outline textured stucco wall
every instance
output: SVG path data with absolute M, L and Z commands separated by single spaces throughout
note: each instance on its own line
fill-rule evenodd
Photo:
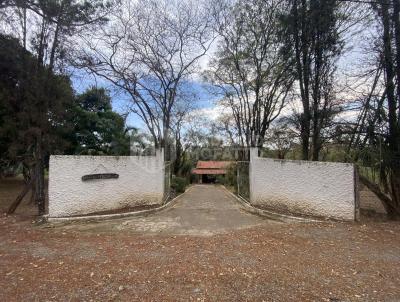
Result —
M 250 176 L 250 200 L 253 205 L 260 206 L 274 211 L 305 215 L 327 217 L 342 220 L 355 220 L 355 208 L 356 204 L 354 172 L 354 168 L 353 164 L 337 163 L 282 160 L 263 158 L 257 157 L 257 149 L 251 150 Z
M 158 152 L 156 156 L 147 156 L 143 157 L 133 156 L 116 157 L 112 156 L 51 156 L 49 172 L 49 217 L 64 217 L 74 215 L 80 215 L 146 204 L 161 204 L 163 196 L 164 176 L 164 165 L 162 152 Z M 105 179 L 82 181 L 81 176 L 96 173 L 119 173 L 119 179 Z

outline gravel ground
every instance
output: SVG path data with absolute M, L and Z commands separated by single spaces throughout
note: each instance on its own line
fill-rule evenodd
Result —
M 370 223 L 366 225 L 342 223 L 300 224 L 276 224 L 261 226 L 209 236 L 180 235 L 176 236 L 136 234 L 129 230 L 96 233 L 84 231 L 36 227 L 28 221 L 20 221 L 12 217 L 2 217 L 0 232 L 0 301 L 192 301 L 400 301 L 400 227 L 398 223 Z
M 303 224 L 270 222 L 255 218 L 254 222 L 243 216 L 241 228 L 227 226 L 214 233 L 193 232 L 189 227 L 187 232 L 177 232 L 176 223 L 169 229 L 136 229 L 136 222 L 121 227 L 127 220 L 104 222 L 97 224 L 82 223 L 63 226 L 41 225 L 32 224 L 30 219 L 17 215 L 11 217 L 1 216 L 0 224 L 0 301 L 325 301 L 400 301 L 400 224 L 395 222 L 333 223 L 328 222 Z M 165 217 L 175 217 L 176 211 L 186 212 L 184 200 L 180 206 L 164 213 Z M 211 214 L 198 205 L 199 213 Z

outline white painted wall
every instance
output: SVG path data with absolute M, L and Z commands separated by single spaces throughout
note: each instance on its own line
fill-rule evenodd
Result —
M 62 217 L 86 214 L 141 205 L 162 204 L 164 185 L 164 164 L 162 150 L 155 156 L 123 156 L 119 157 L 111 156 L 51 156 L 49 171 L 49 217 Z M 105 179 L 82 181 L 81 176 L 96 173 L 119 173 L 119 179 Z
M 259 158 L 257 154 L 257 149 L 251 149 L 250 176 L 250 201 L 253 205 L 258 206 L 278 212 L 313 216 L 326 217 L 343 220 L 354 220 L 356 201 L 355 190 L 354 167 L 352 164 L 340 163 L 282 160 L 263 158 Z

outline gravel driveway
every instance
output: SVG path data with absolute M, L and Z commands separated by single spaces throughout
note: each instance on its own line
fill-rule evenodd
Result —
M 235 199 L 227 190 L 220 186 L 212 185 L 193 185 L 184 194 L 180 195 L 171 207 L 159 212 L 145 216 L 124 218 L 94 223 L 79 223 L 65 226 L 65 228 L 73 229 L 102 231 L 111 230 L 126 230 L 138 233 L 150 234 L 154 233 L 176 235 L 196 235 L 205 236 L 229 232 L 227 231 L 238 230 L 265 224 L 276 224 L 276 222 L 251 214 L 241 209 L 240 205 Z

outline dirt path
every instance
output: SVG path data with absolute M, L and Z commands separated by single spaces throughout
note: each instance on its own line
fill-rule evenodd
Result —
M 400 224 L 396 222 L 287 224 L 267 221 L 241 211 L 226 192 L 216 187 L 210 190 L 200 187 L 192 187 L 174 207 L 152 216 L 114 221 L 56 227 L 49 225 L 37 226 L 19 216 L 10 217 L 0 216 L 0 301 L 238 301 L 395 301 L 400 301 Z
M 232 195 L 220 186 L 208 185 L 194 185 L 178 198 L 173 206 L 160 212 L 143 217 L 133 217 L 111 220 L 103 222 L 91 223 L 76 223 L 63 227 L 67 229 L 91 230 L 98 232 L 102 231 L 125 230 L 137 233 L 148 234 L 189 235 L 196 235 L 205 236 L 253 227 L 259 225 L 277 223 L 246 212 L 240 208 L 239 204 Z

